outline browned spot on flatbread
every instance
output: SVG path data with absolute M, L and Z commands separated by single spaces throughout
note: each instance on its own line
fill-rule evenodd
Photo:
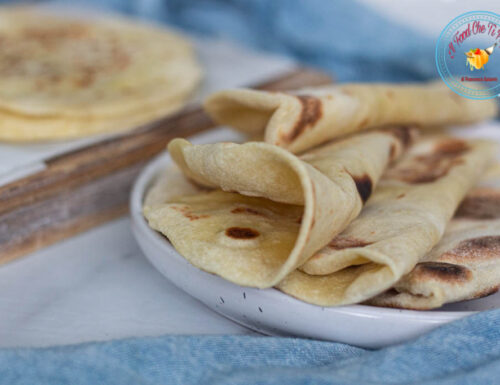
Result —
M 498 190 L 491 188 L 477 188 L 470 193 L 468 195 L 461 204 L 455 215 L 457 217 L 464 217 L 476 219 L 487 219 L 500 218 L 500 189 Z
M 327 245 L 332 249 L 337 250 L 348 249 L 346 248 L 364 247 L 369 245 L 373 243 L 359 239 L 350 237 L 345 237 L 339 236 L 335 238 Z
M 441 262 L 423 262 L 416 265 L 415 269 L 411 272 L 412 276 L 417 274 L 421 276 L 426 277 L 437 279 L 449 283 L 458 283 L 470 280 L 472 278 L 472 274 L 470 270 L 464 266 L 449 263 Z
M 385 295 L 392 296 L 400 294 L 400 292 L 393 288 L 388 289 L 385 293 L 384 291 L 383 295 Z
M 500 236 L 484 236 L 482 237 L 468 239 L 461 242 L 453 249 L 443 254 L 440 258 L 440 260 L 449 261 L 456 263 L 494 259 L 500 259 Z
M 397 152 L 397 147 L 395 143 L 391 143 L 390 147 L 389 156 L 391 162 L 396 158 Z
M 229 237 L 237 239 L 252 239 L 258 237 L 260 234 L 257 230 L 250 228 L 235 227 L 231 227 L 231 228 L 226 229 L 225 234 Z
M 438 142 L 434 148 L 435 152 L 441 155 L 460 155 L 466 152 L 469 148 L 468 144 L 464 141 L 460 139 L 452 138 L 448 138 L 448 139 Z
M 232 210 L 231 209 L 231 213 L 237 214 L 241 214 L 242 213 L 255 215 L 264 216 L 264 214 L 254 209 L 245 207 L 238 207 Z
M 33 40 L 36 40 L 42 42 L 50 42 L 57 41 L 63 39 L 79 39 L 88 36 L 88 28 L 81 24 L 74 23 L 66 26 L 60 26 L 47 28 L 47 26 L 33 27 L 27 27 L 22 30 L 22 37 Z
M 362 200 L 364 204 L 370 196 L 372 192 L 373 187 L 373 183 L 369 175 L 368 174 L 364 174 L 361 176 L 355 176 L 351 175 L 355 183 L 358 193 L 360 196 L 361 200 Z
M 87 67 L 82 69 L 79 77 L 75 80 L 74 84 L 78 87 L 82 88 L 86 88 L 90 86 L 90 85 L 94 83 L 96 75 L 96 70 L 91 67 Z
M 395 94 L 393 90 L 388 90 L 387 89 L 386 94 L 389 99 L 393 99 L 395 96 Z
M 404 193 L 402 193 L 398 195 L 397 198 L 398 199 L 400 199 L 406 196 L 406 194 Z
M 368 124 L 370 119 L 366 118 L 364 119 L 359 123 L 358 128 L 359 129 L 365 128 Z
M 411 126 L 399 126 L 397 127 L 393 127 L 388 130 L 397 140 L 401 142 L 402 146 L 405 148 L 409 147 L 410 145 L 413 141 L 417 131 L 415 127 Z
M 401 163 L 387 172 L 387 177 L 400 180 L 404 182 L 414 184 L 434 182 L 447 175 L 452 168 L 463 163 L 462 155 L 469 150 L 468 144 L 461 140 L 449 138 L 441 141 L 436 144 L 432 151 L 428 154 L 417 155 L 410 159 Z
M 204 214 L 196 214 L 192 213 L 189 209 L 189 206 L 185 206 L 179 207 L 173 206 L 172 209 L 180 212 L 187 218 L 192 221 L 205 218 L 209 218 L 211 216 Z
M 322 116 L 322 105 L 321 100 L 313 96 L 307 95 L 298 95 L 297 98 L 301 104 L 301 112 L 299 118 L 290 132 L 285 139 L 289 142 L 293 141 L 299 136 L 308 128 L 314 125 Z
M 92 29 L 84 24 L 76 22 L 72 22 L 61 25 L 42 24 L 35 26 L 30 26 L 22 28 L 19 33 L 12 36 L 2 36 L 1 40 L 5 54 L 5 61 L 8 65 L 0 67 L 0 75 L 37 76 L 34 84 L 42 90 L 68 79 L 75 86 L 81 88 L 87 88 L 94 84 L 100 74 L 106 74 L 125 69 L 130 63 L 130 57 L 124 45 L 119 42 L 116 37 L 112 35 L 103 37 L 107 55 L 103 56 L 99 52 L 103 49 L 102 44 L 93 37 Z M 68 60 L 70 69 L 67 73 L 63 73 L 57 64 L 48 62 L 41 62 L 37 69 L 37 73 L 33 74 L 32 65 L 24 65 L 29 56 L 25 56 L 28 50 L 11 49 L 17 47 L 22 48 L 28 44 L 36 51 L 41 49 L 50 53 L 62 46 L 71 46 L 76 44 L 81 47 L 83 51 L 91 51 L 96 53 L 100 60 L 93 60 L 91 65 L 89 61 L 77 57 L 72 60 Z M 123 93 L 128 89 L 124 88 Z

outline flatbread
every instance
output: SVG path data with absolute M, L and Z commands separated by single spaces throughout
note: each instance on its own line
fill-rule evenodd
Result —
M 445 227 L 462 199 L 485 171 L 495 151 L 495 146 L 489 141 L 466 141 L 448 137 L 438 136 L 420 141 L 392 168 L 387 172 L 360 215 L 338 236 L 332 239 L 329 244 L 313 257 L 301 268 L 308 273 L 298 270 L 288 275 L 278 286 L 280 290 L 304 301 L 323 306 L 343 305 L 362 302 L 390 288 L 404 275 L 410 272 L 422 257 L 427 254 L 443 235 Z
M 163 117 L 178 110 L 184 106 L 184 101 L 172 100 L 171 102 L 145 109 L 126 116 L 105 118 L 81 117 L 77 118 L 64 116 L 58 117 L 29 117 L 0 110 L 0 140 L 8 142 L 35 142 L 73 139 L 96 134 L 117 132 L 135 128 Z
M 0 131 L 0 139 L 21 140 L 36 138 L 47 139 L 78 135 L 86 134 L 85 124 L 90 121 L 90 133 L 117 129 L 127 117 L 143 116 L 145 121 L 150 110 L 155 118 L 163 106 L 166 114 L 184 103 L 199 82 L 201 71 L 190 43 L 184 38 L 170 31 L 117 18 L 73 19 L 28 7 L 0 7 L 0 117 L 7 120 L 8 127 Z M 34 118 L 42 118 L 42 125 L 54 122 L 54 128 L 37 133 Z M 118 120 L 113 125 L 112 119 Z
M 178 251 L 194 265 L 238 284 L 263 288 L 273 286 L 301 264 L 347 226 L 357 215 L 390 161 L 399 156 L 412 137 L 412 130 L 407 127 L 363 134 L 317 148 L 300 158 L 283 149 L 266 143 L 252 142 L 243 144 L 225 143 L 192 146 L 187 140 L 177 139 L 171 142 L 168 148 L 171 156 L 186 176 L 202 190 L 197 194 L 192 194 L 192 184 L 184 184 L 186 191 L 164 202 L 149 195 L 162 196 L 158 191 L 165 190 L 164 196 L 172 196 L 168 183 L 157 182 L 146 199 L 143 212 L 151 227 L 167 236 Z
M 447 303 L 483 297 L 494 293 L 500 288 L 500 166 L 497 165 L 484 177 L 479 185 L 469 193 L 446 230 L 442 239 L 416 266 L 410 273 L 406 275 L 389 290 L 368 301 L 369 304 L 392 307 L 423 310 L 437 308 Z
M 481 101 L 468 99 L 455 94 L 442 81 L 425 84 L 350 84 L 298 90 L 294 93 L 271 92 L 240 89 L 220 91 L 207 98 L 204 105 L 205 109 L 216 122 L 253 134 L 264 133 L 265 141 L 298 153 L 337 137 L 367 129 L 388 124 L 415 124 L 423 126 L 450 124 L 466 124 L 490 118 L 497 114 L 497 104 L 494 100 Z

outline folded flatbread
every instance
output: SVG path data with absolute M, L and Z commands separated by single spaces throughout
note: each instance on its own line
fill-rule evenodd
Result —
M 29 7 L 0 7 L 0 129 L 0 140 L 34 140 L 67 138 L 113 130 L 130 128 L 129 120 L 135 126 L 177 109 L 185 102 L 200 80 L 201 72 L 190 43 L 182 37 L 170 31 L 117 18 L 95 16 L 91 19 L 79 18 Z
M 462 199 L 485 171 L 496 148 L 490 141 L 468 141 L 440 136 L 423 140 L 414 145 L 401 161 L 388 171 L 359 216 L 339 235 L 331 240 L 329 244 L 302 266 L 302 271 L 298 270 L 288 275 L 278 286 L 280 290 L 305 301 L 324 306 L 350 304 L 364 301 L 390 288 L 404 275 L 410 272 L 422 257 L 427 254 L 443 235 L 445 227 Z
M 478 187 L 471 191 L 461 205 L 455 216 L 448 226 L 442 239 L 416 266 L 412 271 L 395 284 L 393 288 L 367 301 L 373 305 L 422 310 L 436 308 L 448 303 L 483 297 L 498 291 L 500 284 L 500 166 L 496 166 L 484 177 Z
M 105 133 L 109 133 L 136 128 L 142 125 L 163 117 L 180 109 L 185 103 L 180 100 L 172 100 L 171 102 L 158 106 L 153 106 L 127 116 L 99 118 L 91 117 L 84 118 L 80 117 L 59 116 L 55 117 L 31 117 L 0 110 L 0 140 L 10 142 L 30 142 L 54 140 L 61 140 Z
M 215 93 L 205 101 L 204 107 L 215 121 L 254 135 L 263 133 L 265 141 L 297 153 L 337 137 L 366 129 L 389 124 L 415 124 L 424 126 L 446 124 L 460 124 L 469 123 L 493 117 L 497 112 L 496 102 L 492 100 L 482 101 L 468 99 L 455 94 L 442 81 L 425 84 L 351 84 L 299 90 L 294 93 L 271 92 L 242 89 L 228 90 Z
M 177 183 L 176 197 L 169 191 L 175 183 L 157 182 L 146 198 L 143 212 L 151 227 L 167 236 L 178 251 L 195 266 L 216 274 L 238 284 L 263 288 L 273 286 L 325 245 L 357 216 L 390 161 L 398 157 L 413 136 L 413 131 L 407 127 L 363 134 L 325 145 L 298 157 L 283 149 L 266 143 L 252 142 L 244 144 L 225 143 L 202 145 L 193 145 L 182 139 L 173 140 L 168 148 L 172 157 L 184 174 L 191 182 Z M 163 180 L 173 177 L 172 170 Z M 198 193 L 194 193 L 193 186 L 198 186 Z

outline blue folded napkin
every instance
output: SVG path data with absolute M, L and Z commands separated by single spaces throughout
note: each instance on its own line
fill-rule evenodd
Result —
M 338 343 L 289 338 L 230 336 L 168 336 L 153 338 L 130 339 L 107 342 L 38 349 L 0 349 L 0 384 L 11 385 L 49 385 L 144 384 L 157 385 L 183 384 L 273 385 L 278 384 L 296 385 L 301 384 L 453 384 L 490 385 L 500 383 L 500 309 L 478 314 L 444 326 L 409 343 L 374 351 L 366 350 Z

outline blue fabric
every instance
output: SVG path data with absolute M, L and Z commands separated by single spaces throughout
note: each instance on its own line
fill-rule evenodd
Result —
M 374 351 L 366 350 L 342 344 L 300 339 L 285 338 L 234 336 L 171 336 L 135 339 L 40 349 L 14 349 L 0 350 L 0 384 L 52 385 L 65 384 L 79 385 L 112 384 L 126 385 L 131 384 L 225 384 L 232 385 L 247 384 L 285 384 L 289 385 L 308 384 L 466 384 L 476 385 L 500 383 L 500 309 L 479 314 L 444 326 L 409 343 Z
M 326 70 L 334 75 L 339 81 L 396 81 L 421 80 L 439 77 L 435 65 L 434 55 L 435 43 L 432 39 L 424 37 L 402 26 L 389 22 L 375 12 L 351 0 L 163 0 L 128 1 L 124 0 L 85 0 L 84 3 L 166 23 L 199 35 L 229 38 L 254 48 L 290 56 L 305 64 Z

